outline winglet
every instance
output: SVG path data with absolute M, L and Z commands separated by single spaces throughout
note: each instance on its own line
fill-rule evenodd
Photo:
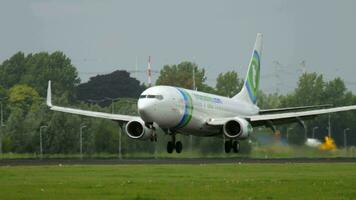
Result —
M 46 100 L 47 106 L 51 107 L 54 105 L 52 105 L 51 90 L 51 82 L 49 79 L 48 83 L 47 94 L 47 99 Z

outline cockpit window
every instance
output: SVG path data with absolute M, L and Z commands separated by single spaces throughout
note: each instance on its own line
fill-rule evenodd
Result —
M 161 95 L 156 95 L 156 98 L 159 100 L 163 100 L 163 96 Z
M 155 99 L 162 100 L 163 98 L 163 96 L 161 95 L 141 95 L 140 98 L 146 98 Z

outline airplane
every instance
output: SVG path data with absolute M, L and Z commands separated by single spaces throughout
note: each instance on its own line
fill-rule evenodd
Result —
M 330 108 L 323 108 L 319 105 L 314 106 L 294 107 L 264 110 L 257 106 L 258 91 L 260 83 L 260 70 L 262 47 L 262 34 L 258 33 L 252 53 L 243 87 L 240 92 L 231 98 L 172 86 L 154 86 L 147 89 L 140 95 L 137 104 L 139 116 L 104 113 L 65 107 L 56 106 L 52 104 L 51 89 L 51 81 L 48 82 L 47 99 L 47 104 L 51 110 L 56 111 L 112 120 L 118 122 L 119 124 L 129 137 L 133 139 L 157 141 L 156 129 L 161 129 L 165 133 L 171 136 L 171 140 L 167 144 L 167 152 L 171 154 L 174 150 L 179 154 L 182 150 L 183 146 L 181 141 L 176 141 L 176 135 L 181 134 L 192 135 L 204 137 L 215 137 L 224 139 L 225 150 L 226 154 L 232 151 L 236 153 L 240 151 L 240 145 L 239 141 L 246 139 L 253 133 L 253 128 L 264 126 L 275 130 L 276 125 L 295 122 L 300 123 L 305 129 L 304 120 L 316 117 L 318 115 L 343 111 L 356 110 L 356 105 Z

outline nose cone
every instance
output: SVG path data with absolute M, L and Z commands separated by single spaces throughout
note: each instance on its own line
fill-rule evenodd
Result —
M 141 118 L 146 122 L 152 122 L 154 121 L 153 116 L 155 111 L 154 107 L 154 103 L 146 99 L 143 99 L 138 101 L 138 111 Z

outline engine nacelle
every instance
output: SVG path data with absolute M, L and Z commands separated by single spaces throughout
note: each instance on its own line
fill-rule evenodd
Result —
M 127 123 L 125 127 L 126 134 L 131 138 L 134 139 L 146 140 L 151 139 L 154 135 L 154 130 L 147 127 L 145 125 L 143 121 L 138 121 L 134 120 Z
M 226 122 L 225 123 L 223 126 L 223 132 L 226 137 L 232 139 L 246 139 L 252 133 L 253 129 L 250 123 L 244 119 L 236 117 L 236 118 L 233 119 Z

